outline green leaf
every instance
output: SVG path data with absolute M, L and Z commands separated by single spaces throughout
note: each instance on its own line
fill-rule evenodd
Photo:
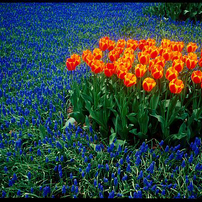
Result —
M 153 94 L 150 100 L 150 106 L 152 110 L 156 110 L 156 108 L 157 108 L 160 96 L 159 90 L 158 93 Z
M 85 121 L 85 117 L 84 114 L 79 111 L 75 111 L 75 112 L 70 113 L 70 116 L 74 118 L 78 123 L 82 123 L 82 125 Z
M 90 96 L 86 94 L 82 93 L 81 92 L 81 96 L 85 102 L 88 101 L 91 103 L 93 103 L 93 98 Z
M 116 136 L 116 133 L 114 133 L 110 135 L 109 138 L 109 144 L 112 144 Z
M 137 118 L 137 114 L 135 113 L 129 113 L 131 114 L 127 115 L 127 117 L 131 123 L 132 123 L 136 125 L 138 122 Z
M 183 13 L 185 15 L 191 11 L 188 10 L 184 10 Z

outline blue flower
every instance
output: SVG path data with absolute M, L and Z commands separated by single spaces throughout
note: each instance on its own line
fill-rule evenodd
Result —
M 185 166 L 185 160 L 184 159 L 181 165 L 183 169 Z
M 143 178 L 143 171 L 141 169 L 140 173 L 137 178 L 138 180 L 142 178 Z
M 193 186 L 193 182 L 189 182 L 191 183 L 188 185 L 188 191 L 192 192 L 194 188 Z
M 161 142 L 159 144 L 161 147 L 164 143 L 164 142 L 162 139 Z

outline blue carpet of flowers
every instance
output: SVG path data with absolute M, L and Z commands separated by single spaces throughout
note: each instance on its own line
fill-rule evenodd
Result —
M 71 80 L 65 66 L 65 60 L 73 53 L 81 54 L 84 49 L 91 49 L 98 44 L 98 39 L 104 36 L 108 36 L 115 40 L 125 36 L 123 32 L 124 28 L 133 27 L 136 32 L 136 40 L 153 37 L 158 41 L 162 40 L 162 35 L 173 40 L 192 41 L 200 45 L 201 41 L 201 33 L 200 24 L 194 25 L 189 21 L 186 25 L 183 21 L 177 23 L 170 20 L 159 23 L 159 18 L 144 17 L 141 10 L 146 4 L 118 3 L 82 3 L 78 4 L 66 3 L 43 3 L 17 4 L 1 3 L 0 8 L 0 126 L 0 194 L 1 198 L 16 197 L 53 197 L 60 198 L 64 197 L 75 198 L 119 198 L 123 197 L 136 198 L 202 198 L 202 170 L 201 139 L 197 137 L 187 150 L 178 145 L 174 147 L 165 146 L 162 140 L 155 148 L 150 148 L 149 143 L 143 142 L 139 148 L 134 148 L 128 145 L 118 145 L 115 138 L 108 146 L 94 131 L 70 124 L 68 127 L 64 127 L 67 120 L 67 93 L 70 88 Z M 82 65 L 73 73 L 73 77 L 79 84 L 81 76 L 87 77 L 89 69 L 86 65 Z

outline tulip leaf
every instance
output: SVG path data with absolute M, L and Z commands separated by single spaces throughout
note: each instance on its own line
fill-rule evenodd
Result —
M 77 121 L 74 118 L 71 117 L 71 118 L 68 119 L 67 122 L 65 123 L 65 126 L 62 129 L 64 129 L 69 126 L 70 123 L 72 125 Z M 71 113 L 72 114 L 72 113 Z M 72 115 L 71 116 L 72 116 Z
M 114 133 L 110 135 L 109 138 L 109 144 L 112 144 L 116 136 L 116 133 Z

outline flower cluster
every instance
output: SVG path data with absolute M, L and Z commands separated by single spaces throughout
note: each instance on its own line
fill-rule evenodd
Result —
M 144 78 L 142 85 L 145 91 L 150 92 L 156 85 L 156 80 L 160 79 L 164 76 L 169 82 L 169 88 L 172 93 L 177 94 L 181 93 L 181 92 L 184 87 L 184 82 L 180 79 L 180 75 L 183 72 L 185 64 L 188 70 L 193 70 L 197 64 L 201 67 L 201 63 L 202 57 L 199 61 L 195 52 L 198 47 L 196 43 L 191 42 L 186 46 L 188 55 L 181 54 L 185 46 L 184 42 L 180 42 L 172 41 L 168 39 L 162 39 L 159 47 L 155 46 L 156 42 L 154 39 L 148 38 L 147 40 L 143 39 L 139 40 L 127 39 L 129 40 L 120 39 L 116 42 L 112 40 L 107 36 L 99 39 L 99 48 L 95 48 L 92 53 L 89 49 L 83 51 L 82 58 L 87 64 L 95 74 L 103 72 L 107 77 L 111 77 L 115 74 L 118 78 L 124 80 L 125 86 L 130 87 L 137 84 L 137 78 Z M 202 89 L 202 72 L 199 70 L 197 70 L 192 72 L 191 78 L 194 83 L 200 83 Z M 104 51 L 108 51 L 108 58 L 111 62 L 106 61 L 106 63 L 101 60 L 104 53 Z M 135 52 L 138 48 L 141 51 L 137 53 L 138 58 L 138 64 L 135 60 Z M 76 68 L 69 69 L 70 64 L 68 62 L 72 59 L 67 59 L 66 65 L 68 70 L 73 70 Z M 171 65 L 170 67 L 166 68 L 166 64 Z M 149 78 L 149 72 L 152 75 Z M 75 56 L 73 54 L 71 57 Z

